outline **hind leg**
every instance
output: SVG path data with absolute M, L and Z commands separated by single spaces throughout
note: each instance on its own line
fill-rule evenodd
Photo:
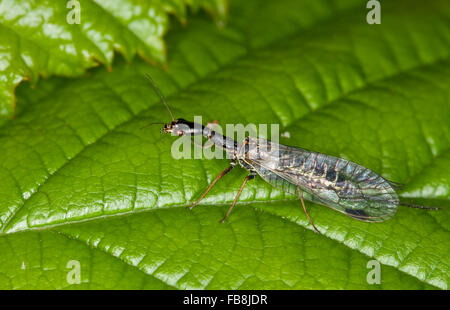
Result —
M 319 230 L 317 229 L 312 220 L 306 209 L 304 202 L 302 193 L 300 188 L 298 186 L 297 188 L 298 193 L 303 209 L 303 210 L 307 217 L 310 223 L 313 227 L 316 232 L 320 234 L 321 234 Z

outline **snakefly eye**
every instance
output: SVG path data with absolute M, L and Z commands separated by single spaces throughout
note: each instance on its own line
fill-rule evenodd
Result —
M 172 123 L 168 124 L 165 124 L 163 128 L 160 130 L 164 133 L 168 133 L 172 132 L 173 127 Z

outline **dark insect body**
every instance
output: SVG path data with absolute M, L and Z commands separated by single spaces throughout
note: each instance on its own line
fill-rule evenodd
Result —
M 243 189 L 249 180 L 258 175 L 271 185 L 285 192 L 298 195 L 307 218 L 316 232 L 320 233 L 311 219 L 306 209 L 303 198 L 327 206 L 355 219 L 368 222 L 381 222 L 389 219 L 395 215 L 399 204 L 415 208 L 432 209 L 439 209 L 400 202 L 395 189 L 396 184 L 385 179 L 368 168 L 347 160 L 328 155 L 299 148 L 282 145 L 264 139 L 248 137 L 242 142 L 238 142 L 215 131 L 208 126 L 174 118 L 164 98 L 151 78 L 147 75 L 172 117 L 172 122 L 162 128 L 162 133 L 171 133 L 178 136 L 186 135 L 191 136 L 201 135 L 210 140 L 212 144 L 225 150 L 230 156 L 231 160 L 230 165 L 219 174 L 206 189 L 199 199 L 190 206 L 191 209 L 198 204 L 218 181 L 238 164 L 250 173 L 244 180 L 231 206 L 221 222 L 226 219 L 235 205 Z

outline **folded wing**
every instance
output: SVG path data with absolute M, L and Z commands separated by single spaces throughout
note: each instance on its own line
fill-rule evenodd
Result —
M 395 215 L 399 201 L 396 192 L 389 182 L 374 172 L 367 168 L 347 160 L 303 149 L 277 144 L 264 139 L 247 138 L 247 147 L 241 149 L 240 159 L 253 168 L 262 178 L 275 187 L 288 193 L 297 194 L 297 186 L 303 191 L 305 199 L 320 203 L 361 221 L 376 222 L 384 221 Z

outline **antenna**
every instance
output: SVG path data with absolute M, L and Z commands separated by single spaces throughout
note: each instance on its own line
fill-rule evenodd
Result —
M 168 111 L 169 112 L 172 119 L 172 121 L 176 121 L 175 120 L 171 111 L 164 97 L 160 91 L 156 84 L 150 76 L 149 74 L 145 73 L 145 75 L 149 81 L 150 81 L 154 88 L 156 93 L 158 94 L 161 99 L 161 100 L 166 107 Z

